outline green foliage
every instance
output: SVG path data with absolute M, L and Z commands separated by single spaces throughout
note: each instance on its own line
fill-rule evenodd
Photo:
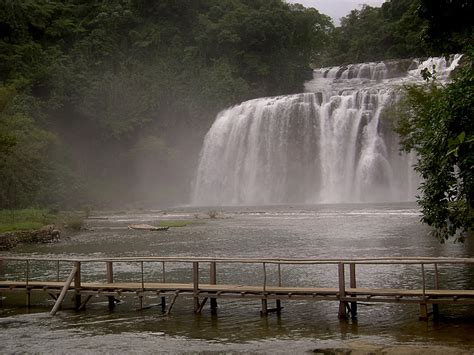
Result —
M 207 214 L 209 217 L 209 218 L 213 219 L 217 218 L 218 214 L 217 210 L 209 210 L 207 213 Z
M 442 54 L 448 54 L 462 52 L 474 43 L 472 14 L 474 13 L 474 3 L 470 0 L 439 0 L 435 1 L 429 0 L 420 0 L 420 6 L 418 10 L 418 15 L 422 18 L 427 20 L 427 25 L 423 33 L 424 41 L 436 52 Z
M 54 135 L 37 127 L 34 121 L 29 115 L 32 107 L 30 97 L 23 95 L 16 95 L 11 97 L 9 102 L 5 104 L 3 109 L 0 113 L 0 135 L 7 138 L 2 140 L 7 143 L 0 153 L 0 180 L 2 184 L 0 191 L 0 208 L 11 208 L 26 207 L 36 204 L 42 200 L 44 183 L 52 173 L 52 167 L 48 157 L 54 143 Z
M 159 226 L 162 227 L 171 227 L 175 228 L 176 227 L 184 227 L 191 223 L 195 223 L 194 221 L 184 220 L 168 220 L 164 221 L 160 221 Z
M 45 225 L 53 223 L 56 218 L 45 210 L 41 209 L 36 209 L 28 208 L 30 209 L 16 210 L 0 210 L 0 233 L 12 231 L 24 230 L 37 229 Z
M 15 223 L 0 224 L 0 233 L 28 230 L 33 230 L 41 228 L 44 224 L 37 222 L 13 222 Z
M 329 18 L 316 10 L 288 4 L 282 0 L 207 0 L 199 1 L 177 0 L 125 0 L 85 1 L 37 0 L 19 1 L 0 1 L 0 208 L 19 208 L 27 206 L 47 206 L 53 208 L 76 208 L 86 205 L 105 207 L 129 201 L 171 203 L 170 195 L 186 197 L 202 137 L 218 111 L 244 100 L 262 96 L 302 92 L 304 81 L 311 78 L 310 63 L 336 64 L 394 57 L 408 57 L 429 54 L 419 39 L 448 34 L 452 43 L 472 43 L 470 26 L 463 30 L 453 21 L 449 24 L 444 15 L 451 14 L 447 1 L 441 2 L 440 9 L 425 0 L 389 0 L 380 9 L 366 6 L 343 19 L 341 26 L 335 30 Z M 463 141 L 453 141 L 450 156 L 459 155 L 469 138 L 467 131 Z M 457 6 L 473 7 L 469 2 L 458 0 L 453 8 L 464 27 L 466 19 Z M 423 10 L 421 19 L 416 8 Z
M 84 220 L 80 217 L 70 217 L 66 220 L 65 225 L 65 227 L 71 230 L 76 231 L 80 231 L 84 226 Z
M 361 10 L 354 10 L 341 20 L 341 26 L 335 29 L 327 52 L 321 62 L 325 65 L 333 65 L 382 60 L 385 59 L 418 57 L 428 54 L 424 45 L 421 41 L 423 31 L 427 24 L 426 20 L 419 17 L 417 11 L 419 4 L 419 0 L 388 0 L 380 7 L 363 6 Z
M 453 81 L 445 87 L 440 87 L 434 80 L 423 86 L 413 86 L 406 88 L 406 96 L 400 106 L 401 116 L 397 129 L 402 138 L 401 142 L 405 151 L 416 150 L 419 160 L 415 167 L 423 179 L 419 200 L 422 210 L 424 222 L 434 227 L 437 235 L 443 240 L 455 235 L 461 240 L 474 231 L 474 124 L 474 71 L 471 58 L 468 64 L 458 72 Z
M 304 80 L 311 77 L 309 62 L 320 54 L 328 40 L 328 32 L 332 27 L 329 18 L 299 5 L 288 5 L 284 1 L 210 0 L 201 1 L 173 0 L 153 1 L 149 0 L 65 1 L 55 0 L 17 1 L 9 0 L 0 3 L 0 208 L 14 208 L 38 204 L 53 207 L 78 207 L 88 204 L 103 206 L 128 200 L 165 199 L 170 190 L 184 194 L 183 184 L 189 185 L 193 164 L 183 163 L 183 148 L 190 155 L 197 151 L 204 132 L 217 112 L 228 106 L 253 97 L 301 91 Z M 184 139 L 175 139 L 184 132 Z

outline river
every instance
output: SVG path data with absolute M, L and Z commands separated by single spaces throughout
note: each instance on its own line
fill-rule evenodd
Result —
M 4 296 L 3 305 L 0 309 L 0 353 L 60 353 L 109 352 L 113 353 L 200 352 L 219 352 L 302 353 L 319 348 L 330 349 L 343 348 L 377 350 L 409 346 L 435 353 L 464 351 L 471 354 L 474 350 L 474 306 L 440 306 L 441 316 L 439 320 L 419 321 L 418 305 L 360 304 L 357 320 L 338 321 L 336 302 L 283 301 L 283 313 L 260 317 L 260 301 L 219 300 L 218 314 L 213 316 L 207 307 L 201 315 L 194 315 L 191 298 L 179 298 L 170 316 L 163 316 L 160 307 L 153 307 L 159 300 L 150 298 L 145 302 L 150 307 L 138 312 L 136 299 L 127 296 L 113 311 L 109 311 L 105 297 L 92 299 L 84 312 L 76 313 L 68 306 L 54 317 L 48 316 L 54 300 L 34 298 L 34 306 L 28 310 L 20 306 L 25 302 L 9 294 Z M 465 244 L 439 243 L 420 222 L 420 212 L 413 203 L 390 204 L 304 205 L 287 206 L 219 208 L 218 218 L 209 219 L 207 208 L 176 208 L 163 211 L 142 211 L 138 213 L 115 213 L 87 220 L 90 230 L 66 235 L 58 244 L 22 245 L 0 255 L 11 255 L 51 257 L 156 256 L 344 258 L 355 257 L 428 256 L 473 257 L 474 245 L 469 239 Z M 358 275 L 358 285 L 375 286 L 381 282 L 394 287 L 406 287 L 420 282 L 418 266 L 370 266 Z M 334 279 L 334 271 L 328 267 L 305 266 L 283 268 L 283 282 L 330 284 Z M 474 288 L 474 269 L 465 267 L 441 269 L 441 285 Z M 262 278 L 258 270 L 231 264 L 218 270 L 218 275 L 234 282 L 248 282 Z M 172 228 L 165 232 L 136 231 L 127 229 L 127 225 L 134 223 L 157 223 L 162 220 L 181 220 L 193 220 L 187 226 Z M 168 271 L 171 277 L 182 277 L 190 269 L 178 264 Z M 134 274 L 136 266 L 123 264 L 123 272 Z M 32 274 L 40 275 L 46 271 L 40 266 L 32 267 Z M 86 278 L 104 271 L 93 269 L 84 272 Z M 153 270 L 147 270 L 147 277 L 153 277 Z M 428 280 L 433 274 L 428 270 Z

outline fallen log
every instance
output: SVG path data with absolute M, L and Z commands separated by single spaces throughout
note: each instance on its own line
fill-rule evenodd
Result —
M 139 224 L 135 225 L 130 225 L 129 224 L 128 229 L 135 230 L 139 230 L 158 231 L 165 231 L 169 229 L 169 227 L 167 226 L 163 227 L 159 227 L 146 224 Z

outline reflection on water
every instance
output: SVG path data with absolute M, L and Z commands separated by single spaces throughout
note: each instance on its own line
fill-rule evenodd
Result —
M 429 344 L 474 347 L 474 307 L 463 306 L 451 307 L 441 306 L 441 320 L 418 321 L 418 305 L 360 304 L 357 321 L 340 322 L 337 318 L 337 302 L 282 301 L 284 309 L 281 315 L 272 314 L 267 317 L 260 317 L 260 301 L 219 300 L 218 315 L 213 315 L 206 309 L 202 315 L 194 315 L 191 298 L 179 297 L 170 317 L 162 316 L 159 298 L 146 298 L 146 310 L 138 311 L 138 300 L 126 296 L 113 312 L 108 311 L 105 298 L 92 298 L 86 312 L 78 313 L 65 309 L 53 319 L 47 315 L 54 302 L 37 296 L 33 300 L 36 307 L 29 310 L 13 306 L 24 304 L 24 299 L 13 299 L 9 294 L 0 310 L 0 352 L 48 352 L 52 343 L 61 352 L 97 351 L 124 352 L 188 351 L 287 352 L 290 345 L 297 353 L 321 347 L 340 347 L 353 341 L 388 346 L 402 344 Z M 419 211 L 411 204 L 391 205 L 293 206 L 233 208 L 222 209 L 218 219 L 199 219 L 185 227 L 173 228 L 166 232 L 133 231 L 126 228 L 129 223 L 143 222 L 152 224 L 165 219 L 194 219 L 195 214 L 205 215 L 208 209 L 183 208 L 169 211 L 117 216 L 111 215 L 106 219 L 91 219 L 88 223 L 93 230 L 69 236 L 59 244 L 23 245 L 13 250 L 9 255 L 66 256 L 198 256 L 221 257 L 309 257 L 313 258 L 409 256 L 437 256 L 470 257 L 474 256 L 472 243 L 440 245 L 419 222 Z M 382 285 L 397 288 L 419 285 L 420 266 L 367 266 L 358 266 L 358 285 L 363 287 Z M 337 270 L 332 266 L 285 266 L 281 267 L 283 285 L 334 286 Z M 226 264 L 218 267 L 218 280 L 259 285 L 263 277 L 261 268 L 250 265 Z M 441 283 L 453 287 L 474 287 L 474 269 L 465 267 L 441 267 Z M 190 266 L 176 263 L 166 266 L 166 280 L 191 279 Z M 132 279 L 140 273 L 140 266 L 131 262 L 114 265 L 117 278 Z M 86 281 L 103 278 L 105 266 L 100 263 L 90 263 L 82 271 Z M 161 265 L 145 264 L 145 274 L 148 281 L 160 280 L 162 273 Z M 43 275 L 48 266 L 33 263 L 31 270 L 33 277 Z M 67 277 L 69 265 L 60 265 L 60 280 Z M 276 282 L 276 270 L 269 266 L 268 282 Z M 57 278 L 56 265 L 50 265 L 50 278 Z M 427 281 L 433 280 L 433 270 L 427 267 Z M 15 271 L 10 267 L 6 273 L 8 277 L 15 277 Z M 203 270 L 202 277 L 208 278 L 207 270 Z

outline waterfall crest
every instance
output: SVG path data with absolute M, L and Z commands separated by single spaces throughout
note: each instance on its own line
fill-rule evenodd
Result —
M 391 123 L 383 119 L 383 109 L 397 98 L 396 87 L 404 83 L 421 81 L 421 70 L 435 66 L 438 78 L 446 80 L 450 72 L 458 63 L 461 56 L 457 55 L 448 60 L 441 58 L 431 58 L 425 61 L 364 63 L 315 70 L 313 79 L 305 84 L 305 93 L 293 95 L 263 98 L 247 101 L 223 111 L 219 114 L 205 138 L 193 187 L 192 200 L 193 205 L 260 205 L 294 203 L 314 204 L 319 203 L 389 202 L 414 200 L 419 179 L 412 167 L 416 158 L 413 154 L 400 155 L 397 135 L 391 130 Z

